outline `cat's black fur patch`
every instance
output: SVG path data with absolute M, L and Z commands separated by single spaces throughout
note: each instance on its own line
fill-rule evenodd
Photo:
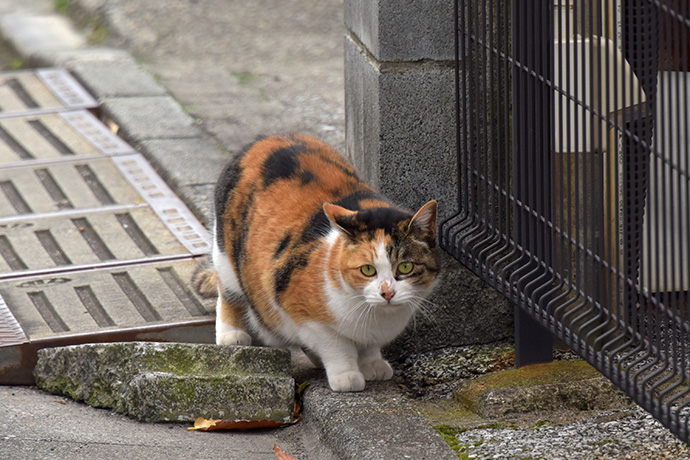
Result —
M 225 242 L 224 227 L 223 223 L 226 207 L 226 201 L 229 194 L 236 186 L 241 177 L 241 173 L 240 162 L 243 156 L 244 152 L 234 157 L 225 167 L 221 173 L 214 191 L 215 217 L 216 221 L 215 232 L 215 236 L 217 245 L 220 250 L 224 252 Z
M 308 171 L 303 171 L 300 176 L 300 180 L 302 184 L 303 185 L 307 185 L 315 180 L 316 178 L 315 174 L 313 172 L 306 170 Z
M 379 207 L 360 210 L 355 215 L 349 216 L 344 216 L 337 219 L 337 224 L 349 233 L 350 236 L 356 239 L 357 235 L 366 234 L 373 237 L 377 230 L 383 229 L 385 233 L 392 236 L 396 240 L 400 239 L 403 235 L 398 235 L 398 224 L 407 219 L 411 218 L 411 214 L 392 207 Z
M 281 148 L 272 153 L 265 161 L 263 166 L 262 177 L 264 184 L 264 188 L 268 188 L 273 183 L 278 180 L 290 178 L 297 174 L 299 167 L 299 162 L 296 157 L 307 150 L 305 146 L 300 144 L 296 144 Z
M 283 238 L 280 242 L 275 252 L 274 257 L 275 259 L 279 258 L 282 253 L 286 250 L 291 241 L 292 237 L 291 233 L 286 233 Z
M 299 241 L 299 245 L 306 245 L 326 235 L 330 229 L 330 221 L 321 208 L 311 216 L 308 222 L 305 226 L 305 229 L 302 234 Z
M 346 209 L 353 211 L 358 211 L 362 208 L 360 202 L 363 200 L 384 200 L 379 194 L 373 191 L 369 190 L 361 190 L 350 194 L 344 197 L 333 203 Z
M 249 229 L 248 215 L 254 200 L 254 189 L 247 196 L 243 197 L 240 207 L 240 218 L 238 222 L 238 228 L 233 229 L 237 234 L 233 248 L 233 259 L 235 263 L 238 277 L 241 281 L 242 262 L 246 259 L 246 240 Z
M 291 277 L 294 270 L 306 267 L 308 264 L 308 254 L 301 254 L 290 258 L 284 266 L 275 271 L 274 278 L 275 289 L 276 297 L 286 290 L 290 282 Z

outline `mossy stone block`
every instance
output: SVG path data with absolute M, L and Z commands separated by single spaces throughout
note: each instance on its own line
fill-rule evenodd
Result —
M 230 419 L 265 419 L 284 421 L 290 420 L 294 404 L 294 381 L 290 374 L 290 353 L 286 350 L 268 348 L 167 343 L 132 342 L 127 343 L 89 344 L 39 350 L 34 374 L 37 385 L 44 390 L 83 401 L 95 407 L 107 407 L 142 421 L 191 422 L 198 417 Z
M 511 369 L 485 375 L 473 380 L 468 380 L 455 391 L 455 399 L 480 416 L 489 418 L 536 411 L 587 410 L 598 409 L 605 410 L 631 406 L 631 400 L 595 369 L 584 361 L 558 361 L 552 363 L 531 365 L 516 369 Z

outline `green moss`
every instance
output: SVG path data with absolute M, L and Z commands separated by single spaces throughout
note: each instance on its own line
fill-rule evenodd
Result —
M 106 27 L 100 21 L 96 19 L 92 19 L 89 23 L 87 27 L 88 30 L 87 41 L 90 45 L 98 45 L 103 44 L 107 40 L 108 36 L 108 31 Z
M 607 440 L 603 440 L 595 442 L 589 442 L 588 444 L 591 446 L 602 446 L 610 444 L 619 444 L 620 442 L 619 440 L 615 439 L 605 439 Z
M 69 4 L 69 0 L 54 0 L 54 7 L 57 12 L 61 14 L 66 15 L 68 12 Z
M 487 388 L 508 388 L 520 386 L 523 387 L 559 383 L 568 381 L 589 379 L 599 377 L 598 371 L 584 361 L 557 361 L 551 363 L 530 365 L 517 369 L 509 369 L 495 374 L 487 375 L 484 379 Z
M 556 361 L 551 363 L 530 365 L 517 369 L 509 369 L 482 376 L 470 382 L 462 389 L 456 393 L 456 397 L 464 404 L 470 408 L 479 395 L 488 390 L 508 388 L 536 386 L 596 378 L 601 374 L 585 361 Z
M 233 72 L 232 75 L 237 79 L 238 83 L 242 86 L 249 86 L 254 79 L 254 75 L 250 72 Z
M 550 420 L 546 419 L 547 420 L 540 420 L 535 423 L 535 427 L 537 428 L 541 428 L 543 426 L 547 424 L 552 423 Z
M 456 453 L 459 458 L 465 460 L 470 459 L 469 452 L 470 445 L 461 443 L 456 436 L 463 431 L 448 425 L 433 426 L 434 428 Z

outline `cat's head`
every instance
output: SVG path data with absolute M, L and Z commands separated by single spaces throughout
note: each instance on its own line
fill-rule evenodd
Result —
M 354 211 L 329 203 L 324 205 L 324 213 L 344 237 L 339 254 L 338 269 L 342 278 L 354 293 L 364 296 L 371 306 L 419 306 L 432 290 L 439 271 L 439 262 L 435 247 L 437 206 L 436 201 L 429 201 L 414 214 L 391 207 L 378 207 Z

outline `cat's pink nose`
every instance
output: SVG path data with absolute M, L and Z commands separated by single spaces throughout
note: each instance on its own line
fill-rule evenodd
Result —
M 389 304 L 394 295 L 395 295 L 395 291 L 391 290 L 386 290 L 381 293 L 381 295 Z

